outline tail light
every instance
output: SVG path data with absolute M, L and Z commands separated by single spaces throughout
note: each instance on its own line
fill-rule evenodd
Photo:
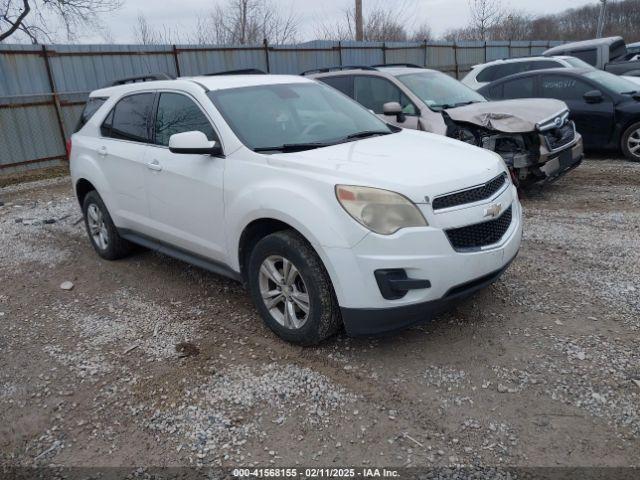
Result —
M 66 146 L 67 160 L 69 160 L 71 155 L 72 145 L 72 141 L 70 136 L 66 141 Z

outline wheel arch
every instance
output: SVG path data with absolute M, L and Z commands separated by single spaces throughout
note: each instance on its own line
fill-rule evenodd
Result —
M 90 181 L 85 178 L 80 178 L 76 181 L 75 188 L 75 193 L 81 208 L 83 207 L 84 200 L 87 194 L 92 191 L 97 191 L 97 189 Z

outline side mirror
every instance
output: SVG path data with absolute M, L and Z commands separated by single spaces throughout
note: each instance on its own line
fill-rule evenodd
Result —
M 205 134 L 199 131 L 191 131 L 172 135 L 169 140 L 169 149 L 172 153 L 181 154 L 217 155 L 221 153 L 221 149 L 217 142 L 208 140 Z
M 399 123 L 403 123 L 407 118 L 402 110 L 402 106 L 397 102 L 388 102 L 383 105 L 383 111 L 384 115 L 393 116 L 395 115 Z
M 590 104 L 602 103 L 603 99 L 603 95 L 601 91 L 599 90 L 593 90 L 585 93 L 583 97 L 586 102 Z

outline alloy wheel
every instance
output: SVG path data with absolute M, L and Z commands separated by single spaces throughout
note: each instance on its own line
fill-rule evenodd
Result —
M 632 155 L 636 156 L 636 157 L 640 158 L 640 127 L 630 135 L 627 141 L 628 148 Z
M 308 291 L 305 282 L 296 266 L 287 258 L 277 255 L 273 255 L 266 258 L 261 265 L 259 272 L 259 283 L 260 293 L 265 306 L 274 319 L 281 325 L 289 329 L 301 329 L 305 324 L 310 314 L 310 303 Z
M 107 250 L 109 243 L 109 236 L 102 212 L 96 204 L 92 203 L 89 206 L 87 210 L 87 220 L 90 234 L 96 246 L 101 250 Z

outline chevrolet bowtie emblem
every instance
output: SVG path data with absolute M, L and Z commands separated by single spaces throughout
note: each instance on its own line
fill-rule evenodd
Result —
M 500 203 L 496 203 L 491 205 L 484 210 L 484 217 L 490 217 L 494 218 L 498 216 L 501 212 L 502 206 Z

